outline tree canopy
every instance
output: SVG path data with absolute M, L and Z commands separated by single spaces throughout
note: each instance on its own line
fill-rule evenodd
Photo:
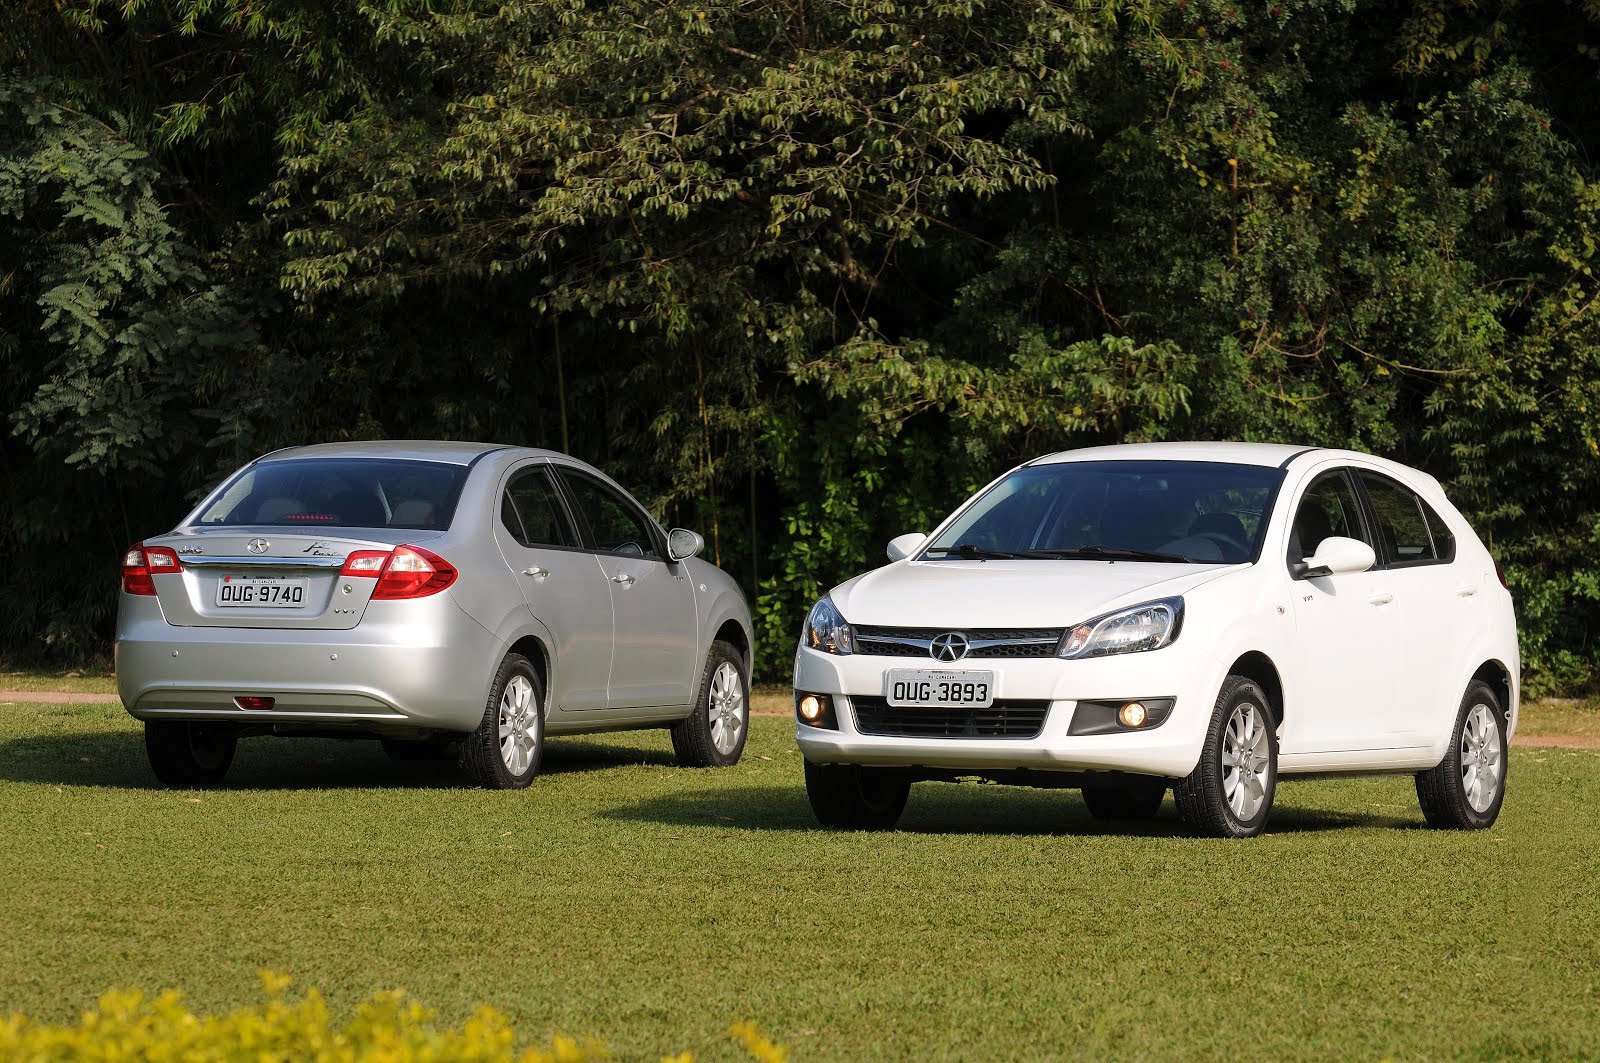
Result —
M 376 437 L 478 438 L 561 448 L 608 468 L 669 520 L 700 528 L 756 604 L 764 673 L 779 676 L 810 600 L 1014 462 L 1054 449 L 1125 440 L 1233 438 L 1358 447 L 1436 474 L 1507 568 L 1520 609 L 1528 680 L 1544 690 L 1600 684 L 1593 631 L 1600 622 L 1600 327 L 1596 324 L 1600 4 L 1562 0 L 1391 5 L 1362 0 L 978 0 L 924 4 L 890 0 L 19 0 L 0 15 L 0 387 L 6 412 L 0 651 L 77 657 L 106 647 L 116 561 L 129 541 L 167 528 L 218 477 L 264 449 L 305 441 Z

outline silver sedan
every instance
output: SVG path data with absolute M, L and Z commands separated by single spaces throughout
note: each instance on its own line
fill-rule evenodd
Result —
M 745 597 L 730 576 L 696 556 L 705 545 L 698 533 L 661 528 L 633 498 L 597 469 L 558 452 L 451 442 L 369 442 L 307 446 L 271 453 L 243 467 L 202 501 L 172 532 L 132 545 L 123 561 L 115 666 L 122 703 L 145 727 L 146 748 L 156 776 L 170 785 L 209 785 L 225 777 L 239 737 L 258 734 L 374 737 L 398 760 L 437 756 L 456 748 L 466 774 L 486 788 L 525 788 L 538 771 L 545 735 L 668 727 L 680 764 L 726 766 L 740 759 L 747 732 L 752 629 Z

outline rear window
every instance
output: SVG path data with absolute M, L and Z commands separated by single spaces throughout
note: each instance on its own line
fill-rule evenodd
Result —
M 467 471 L 465 466 L 434 462 L 392 459 L 304 459 L 261 462 L 242 471 L 200 515 L 197 525 L 209 527 L 246 526 L 302 526 L 356 528 L 444 529 L 450 525 Z

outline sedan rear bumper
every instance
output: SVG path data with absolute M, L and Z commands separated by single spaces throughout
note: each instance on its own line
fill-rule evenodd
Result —
M 471 731 L 481 718 L 490 677 L 480 663 L 493 655 L 493 637 L 444 595 L 431 600 L 372 604 L 359 627 L 347 630 L 187 627 L 168 624 L 153 601 L 127 602 L 125 594 L 115 649 L 119 693 L 126 709 L 137 719 L 219 719 L 254 726 L 326 727 L 401 732 L 420 730 Z M 241 696 L 274 698 L 272 709 L 241 709 L 234 699 Z

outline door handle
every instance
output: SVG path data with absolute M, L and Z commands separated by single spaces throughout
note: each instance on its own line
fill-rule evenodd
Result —
M 630 574 L 623 573 L 611 577 L 611 582 L 622 585 L 630 585 L 635 582 L 635 577 Z
M 1393 594 L 1388 592 L 1381 592 L 1371 596 L 1369 599 L 1370 604 L 1377 606 L 1381 606 L 1390 603 L 1393 599 Z
M 550 574 L 548 569 L 538 566 L 534 566 L 523 570 L 522 574 L 531 577 L 538 579 L 542 579 L 546 577 Z
M 1477 592 L 1476 586 L 1464 586 L 1457 589 L 1456 593 L 1458 597 L 1466 598 L 1474 596 Z

